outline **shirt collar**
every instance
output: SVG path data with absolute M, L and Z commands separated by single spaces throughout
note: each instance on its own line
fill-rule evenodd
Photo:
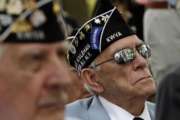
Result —
M 147 103 L 145 103 L 145 107 L 142 113 L 139 117 L 143 118 L 145 120 L 151 120 L 150 115 L 148 109 Z
M 99 97 L 99 98 L 103 106 L 107 112 L 111 119 L 112 120 L 134 120 L 132 119 L 136 116 L 134 116 L 130 113 L 124 109 L 110 102 L 104 98 L 100 96 Z M 150 115 L 148 111 L 147 104 L 145 104 L 145 107 L 142 113 L 139 117 L 143 118 L 145 120 L 151 120 Z

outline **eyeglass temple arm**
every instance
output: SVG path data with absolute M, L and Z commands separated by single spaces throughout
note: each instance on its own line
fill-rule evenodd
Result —
M 110 58 L 110 59 L 104 61 L 94 65 L 91 67 L 95 67 L 94 68 L 103 64 L 110 61 L 114 60 L 114 58 Z

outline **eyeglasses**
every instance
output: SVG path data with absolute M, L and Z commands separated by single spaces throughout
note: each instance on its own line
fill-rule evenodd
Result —
M 126 48 L 119 50 L 116 52 L 115 53 L 113 58 L 109 59 L 94 65 L 93 67 L 96 67 L 105 63 L 113 60 L 118 64 L 126 64 L 131 62 L 136 58 L 136 54 L 134 49 L 132 48 Z M 138 46 L 137 45 L 136 49 L 140 55 L 146 59 L 148 59 L 151 55 L 151 50 L 149 46 L 150 45 L 144 44 L 142 44 Z

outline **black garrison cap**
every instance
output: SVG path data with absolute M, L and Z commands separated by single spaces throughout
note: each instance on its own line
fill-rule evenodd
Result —
M 114 42 L 125 37 L 129 36 L 134 34 L 134 33 L 125 22 L 123 19 L 121 15 L 116 8 L 115 8 L 108 11 L 93 18 L 87 22 L 80 28 L 72 41 L 71 47 L 69 48 L 68 53 L 68 57 L 67 55 L 70 64 L 76 68 L 79 72 L 82 68 L 84 68 L 91 64 L 96 57 L 106 48 Z
M 33 42 L 42 43 L 57 42 L 65 39 L 66 35 L 64 22 L 60 13 L 61 13 L 60 4 L 59 6 L 58 0 L 8 0 L 10 1 L 4 0 L 0 0 L 0 43 L 35 43 Z

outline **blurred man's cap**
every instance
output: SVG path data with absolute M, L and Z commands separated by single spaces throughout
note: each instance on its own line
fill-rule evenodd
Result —
M 66 35 L 65 26 L 64 21 L 61 15 L 61 9 L 58 0 L 0 0 L 0 42 L 7 43 L 28 43 L 37 42 L 44 43 L 55 42 L 60 41 L 65 39 Z

